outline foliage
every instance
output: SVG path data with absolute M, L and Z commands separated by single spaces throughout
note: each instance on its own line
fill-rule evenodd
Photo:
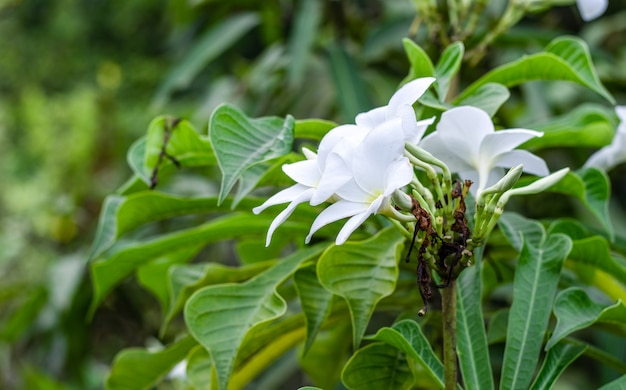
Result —
M 606 16 L 583 27 L 571 7 L 532 9 L 518 15 L 495 2 L 475 2 L 487 7 L 473 26 L 460 24 L 464 10 L 423 8 L 428 2 L 301 2 L 208 1 L 98 5 L 96 12 L 65 0 L 53 5 L 0 5 L 0 12 L 17 13 L 0 22 L 0 28 L 16 36 L 15 50 L 0 63 L 3 73 L 21 75 L 15 82 L 0 81 L 10 97 L 0 100 L 0 123 L 12 131 L 0 134 L 19 150 L 3 146 L 3 173 L 11 182 L 2 192 L 1 270 L 9 276 L 0 291 L 2 354 L 25 360 L 18 376 L 2 373 L 4 387 L 63 388 L 62 380 L 77 388 L 98 388 L 103 374 L 107 388 L 276 388 L 313 384 L 322 388 L 381 388 L 442 388 L 441 314 L 434 305 L 424 318 L 416 316 L 422 303 L 415 280 L 415 265 L 403 262 L 411 241 L 381 216 L 370 217 L 345 245 L 332 244 L 340 228 L 336 222 L 321 229 L 310 246 L 303 241 L 320 208 L 299 206 L 277 231 L 270 247 L 264 247 L 266 231 L 277 211 L 271 209 L 256 217 L 251 211 L 279 188 L 293 184 L 281 171 L 282 165 L 302 160 L 300 146 L 314 147 L 338 123 L 351 122 L 356 114 L 385 103 L 400 82 L 433 75 L 439 82 L 419 100 L 418 118 L 438 117 L 454 106 L 471 105 L 487 111 L 502 128 L 522 127 L 545 132 L 523 146 L 544 158 L 553 171 L 568 165 L 573 170 L 546 193 L 512 199 L 483 248 L 475 252 L 477 262 L 459 275 L 456 306 L 459 367 L 465 388 L 548 388 L 553 384 L 577 386 L 577 367 L 592 367 L 581 380 L 592 387 L 618 388 L 624 376 L 626 273 L 626 240 L 623 236 L 623 165 L 609 172 L 581 168 L 591 152 L 611 142 L 617 122 L 612 105 L 624 99 L 624 57 L 620 6 L 612 4 Z M 55 58 L 37 36 L 53 30 L 62 50 L 78 47 L 58 74 L 45 69 L 46 61 L 32 61 L 35 52 Z M 97 87 L 90 72 L 78 84 L 73 79 L 92 46 L 91 36 L 103 47 L 89 61 L 97 71 Z M 126 173 L 120 165 L 124 148 L 132 177 L 104 200 L 96 228 L 96 205 Z M 27 57 L 33 64 L 30 81 L 19 69 Z M 154 113 L 165 112 L 150 123 L 144 136 L 138 132 Z M 61 356 L 57 367 L 39 356 Z M 29 235 L 46 244 L 30 246 Z M 152 30 L 153 34 L 138 34 L 132 29 Z M 112 365 L 104 375 L 99 362 Z M 103 17 L 117 7 L 116 18 Z M 431 29 L 440 22 L 451 29 Z M 173 374 L 184 365 L 183 377 Z M 524 176 L 519 187 L 533 180 Z

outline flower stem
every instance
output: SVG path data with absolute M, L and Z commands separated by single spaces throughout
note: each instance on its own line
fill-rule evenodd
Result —
M 456 279 L 452 279 L 447 287 L 441 289 L 442 304 L 443 340 L 443 353 L 444 375 L 445 390 L 455 390 L 457 387 L 457 361 L 456 338 L 457 331 L 456 295 Z

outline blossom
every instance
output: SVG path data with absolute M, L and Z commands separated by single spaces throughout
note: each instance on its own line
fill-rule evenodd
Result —
M 395 92 L 386 106 L 378 107 L 366 112 L 358 114 L 354 120 L 357 125 L 372 129 L 388 121 L 393 121 L 402 126 L 405 141 L 413 143 L 417 143 L 422 137 L 428 126 L 434 122 L 435 117 L 416 122 L 415 113 L 412 106 L 426 91 L 435 80 L 433 77 L 424 77 L 410 81 Z
M 338 196 L 337 192 L 341 187 L 354 180 L 352 166 L 354 153 L 361 142 L 376 129 L 378 136 L 385 135 L 395 140 L 399 137 L 400 150 L 395 150 L 397 158 L 402 158 L 404 141 L 417 142 L 422 136 L 426 129 L 434 120 L 433 118 L 417 122 L 412 106 L 435 80 L 432 76 L 414 80 L 401 87 L 391 98 L 388 105 L 376 108 L 356 116 L 354 124 L 341 125 L 333 129 L 322 138 L 317 154 L 307 149 L 302 149 L 307 160 L 283 165 L 282 169 L 296 184 L 274 195 L 261 205 L 253 209 L 254 214 L 258 214 L 270 206 L 286 203 L 290 203 L 270 224 L 266 240 L 266 247 L 270 244 L 273 233 L 293 212 L 299 204 L 309 202 L 313 207 Z M 366 158 L 375 165 L 381 163 L 377 155 L 373 154 Z M 391 169 L 389 180 L 393 180 L 395 167 L 383 167 L 381 169 Z M 376 189 L 365 186 L 365 191 L 376 191 Z M 369 215 L 378 211 L 375 207 Z M 331 211 L 339 208 L 335 206 Z M 361 164 L 367 164 L 361 160 Z
M 337 201 L 322 211 L 313 223 L 305 242 L 310 242 L 312 235 L 323 226 L 344 218 L 350 217 L 338 234 L 336 241 L 337 246 L 343 244 L 352 233 L 370 216 L 374 214 L 391 212 L 390 198 L 394 191 L 410 183 L 413 176 L 413 169 L 407 158 L 403 156 L 404 148 L 404 135 L 400 128 L 383 123 L 371 131 L 355 148 L 349 165 L 352 176 L 350 180 L 336 191 Z
M 584 21 L 590 21 L 597 18 L 605 12 L 608 6 L 608 0 L 577 0 L 577 6 L 581 16 Z
M 611 143 L 592 154 L 585 164 L 584 168 L 595 167 L 600 169 L 609 170 L 617 165 L 626 161 L 626 106 L 616 106 L 616 112 L 620 120 L 617 130 Z
M 523 164 L 523 171 L 544 177 L 549 173 L 546 163 L 539 157 L 525 150 L 512 150 L 532 137 L 541 137 L 543 133 L 525 129 L 512 129 L 496 131 L 489 115 L 481 109 L 469 106 L 464 106 L 451 109 L 443 113 L 437 126 L 437 130 L 422 140 L 420 146 L 448 165 L 450 170 L 459 174 L 461 178 L 470 180 L 479 184 L 477 190 L 472 189 L 472 193 L 480 195 L 483 189 L 496 183 L 506 173 L 503 169 Z

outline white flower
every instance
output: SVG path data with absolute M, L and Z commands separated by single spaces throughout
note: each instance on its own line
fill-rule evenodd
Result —
M 402 127 L 404 135 L 405 141 L 413 143 L 417 143 L 421 138 L 429 125 L 434 122 L 435 117 L 416 122 L 415 113 L 412 106 L 426 91 L 435 80 L 433 77 L 426 77 L 413 80 L 401 87 L 391 98 L 388 105 L 376 108 L 356 116 L 355 121 L 357 125 L 372 129 L 388 121 L 397 121 Z
M 335 221 L 345 218 L 350 217 L 336 238 L 336 245 L 342 245 L 347 239 L 369 216 L 379 213 L 385 213 L 390 206 L 390 198 L 394 191 L 408 184 L 413 176 L 413 169 L 407 158 L 403 156 L 404 148 L 404 136 L 400 128 L 388 126 L 386 122 L 371 131 L 354 149 L 349 164 L 352 178 L 336 192 L 338 200 L 327 208 L 316 218 L 306 239 L 307 244 L 314 233 L 322 227 Z
M 608 6 L 608 0 L 577 0 L 577 6 L 581 16 L 584 21 L 590 21 L 597 18 L 605 12 Z
M 315 206 L 337 196 L 336 192 L 353 178 L 352 159 L 357 146 L 367 135 L 375 129 L 382 134 L 389 133 L 389 137 L 396 139 L 391 134 L 400 134 L 402 148 L 397 155 L 399 159 L 402 155 L 404 141 L 418 142 L 428 126 L 433 122 L 434 118 L 416 122 L 415 115 L 412 105 L 436 79 L 429 77 L 413 80 L 402 87 L 391 97 L 388 106 L 379 107 L 358 115 L 355 119 L 356 125 L 344 125 L 336 127 L 324 136 L 320 143 L 317 154 L 307 149 L 302 150 L 308 160 L 284 165 L 282 170 L 298 184 L 296 184 L 274 195 L 261 205 L 253 209 L 254 214 L 258 214 L 270 206 L 289 202 L 288 206 L 273 220 L 268 230 L 266 246 L 270 244 L 273 233 L 293 212 L 299 204 L 307 202 Z M 377 155 L 370 155 L 369 159 L 376 159 Z
M 608 171 L 612 168 L 621 163 L 626 162 L 626 106 L 616 106 L 616 112 L 620 120 L 618 127 L 611 144 L 602 148 L 590 156 L 584 166 L 585 168 L 594 167 Z
M 504 168 L 508 168 L 523 164 L 523 171 L 541 176 L 547 175 L 549 171 L 544 160 L 525 150 L 512 150 L 532 137 L 541 137 L 543 133 L 525 129 L 514 129 L 495 131 L 492 121 L 488 114 L 482 110 L 471 106 L 464 106 L 451 109 L 443 113 L 437 126 L 437 130 L 422 140 L 420 146 L 448 165 L 450 170 L 459 174 L 462 179 L 467 179 L 478 183 L 477 189 L 472 188 L 472 193 L 480 195 L 481 191 L 487 187 L 494 184 L 503 177 L 505 172 Z

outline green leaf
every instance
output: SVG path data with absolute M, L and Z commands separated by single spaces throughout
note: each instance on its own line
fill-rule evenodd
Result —
M 306 317 L 307 333 L 307 338 L 304 350 L 305 355 L 313 342 L 331 308 L 332 294 L 325 289 L 318 280 L 315 264 L 301 269 L 296 272 L 294 278 L 294 284 L 297 292 L 300 299 L 302 310 Z
M 499 218 L 498 225 L 506 238 L 510 243 L 518 252 L 521 251 L 525 240 L 529 245 L 538 246 L 545 240 L 545 231 L 543 227 L 538 221 L 526 218 L 518 214 L 511 212 L 506 212 Z
M 169 280 L 168 270 L 175 264 L 184 263 L 190 260 L 202 249 L 202 245 L 194 245 L 167 254 L 154 260 L 147 264 L 142 266 L 137 269 L 137 279 L 139 284 L 151 292 L 158 299 L 164 313 L 167 313 L 169 304 L 168 278 Z
M 342 380 L 345 386 L 351 390 L 367 390 L 392 389 L 396 390 L 410 389 L 415 381 L 414 377 L 409 367 L 405 356 L 397 349 L 385 343 L 374 343 L 358 350 L 350 359 L 344 368 L 342 375 Z
M 537 390 L 550 389 L 560 374 L 586 350 L 586 345 L 581 343 L 573 344 L 566 342 L 560 342 L 550 349 L 547 354 L 532 386 L 531 385 L 531 390 Z
M 344 298 L 347 302 L 349 307 L 353 326 L 353 340 L 355 348 L 359 345 L 373 311 L 379 300 L 393 293 L 395 288 L 399 271 L 397 261 L 401 254 L 404 238 L 393 228 L 388 228 L 367 240 L 356 242 L 348 242 L 342 245 L 333 245 L 324 252 L 317 264 L 317 272 L 319 280 L 324 287 L 329 291 Z
M 493 117 L 502 105 L 507 101 L 510 96 L 510 92 L 504 85 L 490 82 L 482 85 L 476 89 L 470 94 L 465 95 L 454 100 L 453 103 L 456 106 L 460 106 L 467 105 L 477 107 L 483 110 Z
M 530 124 L 528 128 L 543 132 L 543 137 L 536 137 L 524 143 L 524 149 L 531 150 L 535 150 L 543 148 L 560 147 L 601 147 L 610 143 L 614 135 L 614 125 L 610 117 L 615 114 L 607 108 L 596 104 L 584 104 L 562 115 L 541 123 Z
M 587 208 L 600 222 L 604 227 L 612 241 L 614 233 L 608 207 L 610 196 L 610 181 L 604 172 L 595 168 L 589 168 L 578 173 L 572 172 L 568 172 L 564 178 L 547 190 L 573 196 L 580 200 Z
M 574 332 L 588 327 L 597 322 L 604 322 L 620 324 L 626 324 L 626 307 L 619 301 L 612 305 L 604 305 L 593 302 L 581 288 L 573 287 L 565 290 L 559 293 L 556 299 L 554 310 L 555 315 L 557 318 L 557 325 L 551 337 L 546 345 L 546 350 L 551 348 L 564 338 Z
M 502 309 L 495 312 L 490 319 L 489 324 L 487 336 L 488 344 L 502 343 L 506 341 L 506 338 L 508 326 L 508 320 L 510 312 L 509 309 Z
M 610 181 L 606 173 L 601 170 L 593 168 L 589 168 L 582 171 L 582 178 L 585 184 L 585 202 L 588 206 L 588 207 L 602 223 L 608 234 L 611 241 L 614 239 L 614 233 L 610 217 L 609 208 L 609 203 L 611 194 L 610 185 Z
M 172 157 L 183 167 L 211 166 L 217 163 L 210 141 L 200 136 L 188 121 L 175 119 L 171 117 L 160 116 L 156 118 L 150 123 L 146 137 L 143 173 L 140 177 L 148 176 L 150 178 L 145 184 L 152 185 L 153 172 L 157 173 L 156 180 L 177 165 L 173 164 Z
M 144 165 L 144 159 L 146 152 L 146 137 L 141 137 L 132 144 L 127 153 L 127 161 L 129 165 L 135 176 L 139 177 L 144 184 L 149 185 L 151 172 L 146 172 Z
M 451 82 L 454 77 L 459 71 L 462 61 L 464 53 L 464 44 L 460 41 L 456 41 L 445 48 L 435 68 L 435 77 L 437 81 L 436 87 L 440 102 L 445 102 L 448 94 Z
M 167 374 L 171 371 L 174 366 L 184 358 L 187 354 L 197 343 L 193 338 L 188 336 L 169 346 L 164 350 L 157 352 L 150 352 L 144 349 L 138 348 L 133 348 L 124 350 L 117 354 L 114 360 L 111 371 L 106 381 L 106 386 L 107 390 L 124 390 L 149 389 L 157 383 Z
M 226 389 L 233 369 L 236 356 L 244 338 L 254 327 L 268 322 L 283 315 L 286 310 L 286 302 L 276 291 L 277 286 L 294 273 L 300 264 L 318 256 L 325 247 L 319 245 L 293 253 L 263 273 L 244 283 L 238 284 L 231 283 L 206 287 L 193 294 L 185 306 L 185 321 L 192 335 L 210 352 L 217 374 L 220 390 Z
M 514 295 L 509 317 L 508 327 L 500 385 L 500 389 L 526 389 L 531 383 L 538 360 L 543 338 L 547 327 L 551 309 L 563 262 L 572 247 L 571 239 L 563 234 L 554 234 L 541 241 L 538 245 L 529 240 L 523 240 L 523 246 L 520 254 L 514 282 Z
M 211 116 L 209 124 L 209 137 L 214 148 L 218 164 L 223 174 L 218 203 L 222 202 L 245 171 L 255 164 L 283 156 L 292 150 L 294 119 L 290 116 L 284 119 L 276 117 L 266 117 L 255 119 L 248 118 L 242 111 L 231 105 L 223 104 L 216 108 Z
M 94 259 L 108 249 L 123 235 L 145 224 L 178 216 L 230 211 L 229 207 L 217 206 L 217 197 L 197 198 L 190 198 L 170 195 L 153 191 L 142 191 L 123 197 L 111 195 L 106 198 L 100 216 L 93 246 L 89 258 Z M 249 198 L 243 201 L 237 209 L 249 210 L 262 203 L 262 199 Z
M 494 384 L 489 357 L 489 353 L 482 311 L 482 279 L 481 275 L 482 265 L 482 250 L 475 250 L 476 264 L 461 273 L 457 281 L 457 351 L 460 367 L 464 382 L 467 388 L 484 389 L 494 389 Z
M 334 43 L 328 47 L 329 59 L 329 64 L 333 82 L 337 89 L 336 94 L 340 111 L 345 122 L 353 121 L 356 115 L 371 108 L 371 104 L 365 83 L 361 75 L 362 73 L 356 61 L 346 50 L 340 43 Z
M 246 266 L 236 267 L 228 267 L 224 265 L 216 263 L 195 264 L 187 265 L 176 265 L 170 268 L 169 279 L 166 284 L 170 301 L 163 326 L 167 325 L 175 316 L 182 311 L 187 300 L 193 293 L 203 287 L 216 284 L 238 282 L 244 281 L 255 276 L 269 267 L 274 264 L 274 261 L 265 261 Z
M 402 320 L 395 324 L 391 328 L 387 327 L 382 328 L 373 336 L 367 338 L 370 339 L 383 342 L 392 346 L 406 355 L 409 359 L 423 367 L 427 373 L 438 387 L 443 388 L 444 384 L 444 369 L 442 364 L 435 354 L 430 344 L 422 332 L 420 327 L 414 320 Z
M 303 79 L 317 32 L 318 26 L 320 22 L 322 13 L 322 3 L 316 0 L 305 0 L 298 3 L 294 20 L 293 32 L 290 36 L 288 51 L 289 49 L 290 60 L 287 69 L 287 79 L 290 86 L 298 86 L 302 83 Z
M 306 138 L 318 141 L 322 139 L 328 132 L 337 126 L 335 122 L 319 119 L 307 119 L 303 120 L 296 120 L 294 130 L 294 138 Z
M 216 380 L 214 373 L 211 357 L 206 349 L 200 345 L 195 348 L 193 348 L 187 357 L 187 367 L 186 369 L 187 381 L 198 389 L 208 390 L 212 387 L 212 383 Z
M 225 19 L 208 30 L 201 36 L 194 40 L 194 45 L 170 72 L 163 83 L 159 88 L 152 102 L 152 107 L 154 111 L 159 110 L 167 101 L 171 93 L 178 89 L 184 88 L 188 87 L 198 73 L 212 61 L 217 58 L 260 22 L 257 15 L 252 13 L 242 13 Z
M 588 238 L 573 241 L 573 247 L 568 259 L 574 262 L 585 265 L 590 265 L 605 272 L 626 285 L 626 270 L 611 254 L 609 242 L 604 238 L 596 235 Z
M 501 66 L 492 70 L 466 88 L 458 99 L 462 99 L 472 94 L 482 85 L 492 82 L 499 83 L 509 87 L 515 86 L 526 82 L 539 80 L 548 81 L 554 81 L 558 80 L 575 82 L 596 92 L 613 104 L 615 103 L 614 99 L 601 83 L 595 72 L 586 43 L 577 37 L 559 37 L 552 41 L 543 52 L 523 57 L 516 61 Z
M 404 48 L 411 66 L 408 75 L 402 82 L 402 85 L 414 79 L 422 77 L 435 76 L 435 69 L 427 53 L 415 42 L 407 38 L 406 37 L 403 41 Z
M 264 234 L 270 221 L 266 218 L 242 214 L 234 214 L 215 219 L 205 224 L 173 233 L 162 235 L 147 241 L 126 246 L 106 259 L 94 263 L 91 268 L 91 272 L 94 291 L 90 312 L 93 313 L 103 298 L 115 285 L 128 276 L 138 267 L 165 254 L 193 245 L 207 244 L 241 236 L 243 231 L 247 234 Z M 291 228 L 290 232 L 303 235 L 309 230 L 308 226 L 287 221 L 284 225 Z

